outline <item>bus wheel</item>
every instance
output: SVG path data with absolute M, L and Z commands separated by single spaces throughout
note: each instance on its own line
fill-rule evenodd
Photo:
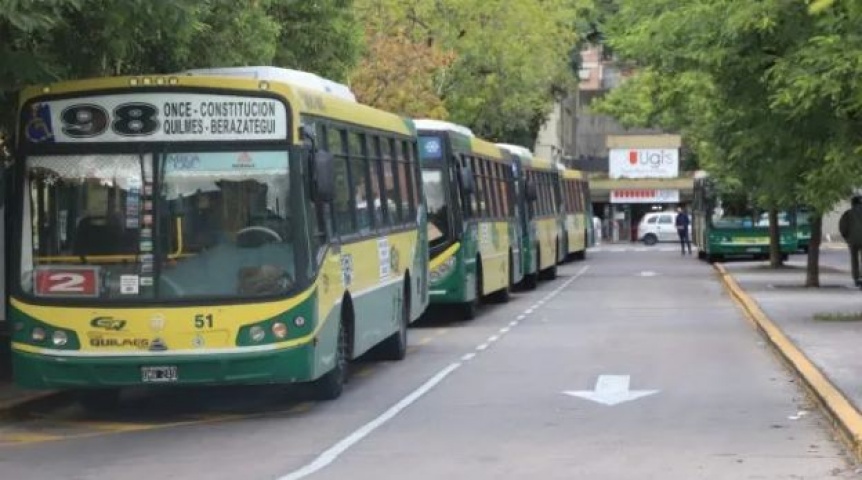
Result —
M 119 407 L 120 399 L 120 389 L 93 389 L 91 390 L 83 390 L 78 393 L 78 401 L 85 410 L 90 413 L 103 413 L 115 411 Z
M 564 252 L 562 256 L 558 261 L 562 264 L 567 263 L 573 260 L 572 254 L 568 252 L 569 246 L 569 240 L 568 233 L 564 233 L 563 240 L 562 246 L 563 245 L 562 251 Z
M 335 355 L 335 366 L 328 372 L 318 379 L 314 381 L 312 387 L 314 399 L 327 401 L 336 399 L 340 396 L 347 379 L 350 349 L 349 345 L 350 337 L 350 333 L 346 326 L 343 314 L 342 319 L 339 323 L 337 335 L 337 343 Z
M 461 315 L 464 320 L 472 320 L 477 316 L 479 308 L 481 296 L 482 296 L 482 276 L 481 261 L 477 256 L 476 263 L 477 267 L 476 270 L 476 274 L 474 278 L 475 292 L 474 298 L 470 301 L 466 302 L 461 305 Z
M 541 277 L 546 280 L 554 280 L 557 276 L 557 265 L 555 262 L 553 265 L 545 270 L 541 271 Z M 559 249 L 557 246 L 556 253 L 557 258 Z
M 379 356 L 381 360 L 399 361 L 404 359 L 407 353 L 408 339 L 408 328 L 410 321 L 410 300 L 409 277 L 405 277 L 403 291 L 403 298 L 401 304 L 399 324 L 399 329 L 384 341 L 379 348 Z
M 699 249 L 697 255 L 700 260 L 704 260 L 706 258 L 706 254 L 704 251 L 700 250 Z

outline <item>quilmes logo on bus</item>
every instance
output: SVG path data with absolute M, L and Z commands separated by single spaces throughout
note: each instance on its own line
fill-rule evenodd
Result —
M 679 168 L 679 154 L 678 149 L 611 149 L 609 156 L 609 174 L 611 178 L 672 178 L 678 176 Z

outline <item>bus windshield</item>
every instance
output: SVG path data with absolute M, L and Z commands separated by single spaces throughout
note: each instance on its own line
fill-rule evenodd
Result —
M 25 292 L 36 296 L 73 298 L 88 297 L 110 300 L 147 300 L 270 296 L 288 293 L 297 282 L 297 258 L 305 254 L 307 239 L 301 208 L 287 208 L 302 200 L 291 197 L 292 188 L 288 151 L 253 151 L 249 152 L 211 152 L 153 155 L 123 154 L 32 156 L 26 159 L 24 217 L 21 259 L 21 287 Z
M 448 211 L 442 170 L 434 168 L 422 168 L 422 174 L 423 184 L 425 192 L 426 198 L 428 217 L 428 236 L 431 246 L 437 245 L 444 242 L 450 235 L 450 229 Z

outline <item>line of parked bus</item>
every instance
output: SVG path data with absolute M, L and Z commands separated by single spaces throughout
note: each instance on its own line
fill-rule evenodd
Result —
M 268 67 L 193 70 L 182 74 L 91 79 L 31 87 L 21 93 L 14 163 L 6 181 L 8 233 L 7 307 L 15 381 L 27 388 L 79 388 L 84 406 L 99 409 L 114 405 L 123 386 L 310 383 L 318 399 L 338 398 L 351 360 L 370 352 L 383 359 L 400 360 L 406 355 L 408 326 L 432 304 L 453 304 L 471 319 L 484 299 L 506 301 L 512 287 L 535 288 L 539 279 L 555 277 L 558 263 L 585 255 L 590 228 L 587 183 L 580 173 L 534 156 L 526 148 L 484 141 L 462 126 L 431 120 L 414 121 L 358 103 L 346 87 L 307 73 Z

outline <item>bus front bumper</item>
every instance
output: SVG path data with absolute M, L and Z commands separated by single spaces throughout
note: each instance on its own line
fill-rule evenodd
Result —
M 97 388 L 147 386 L 181 386 L 200 385 L 290 383 L 310 380 L 314 369 L 314 349 L 309 343 L 295 347 L 265 351 L 234 353 L 204 353 L 197 355 L 121 356 L 62 356 L 26 352 L 18 350 L 13 352 L 13 369 L 16 384 L 24 388 L 41 389 L 70 388 Z M 155 382 L 143 380 L 147 371 L 156 367 L 175 367 L 176 380 Z

